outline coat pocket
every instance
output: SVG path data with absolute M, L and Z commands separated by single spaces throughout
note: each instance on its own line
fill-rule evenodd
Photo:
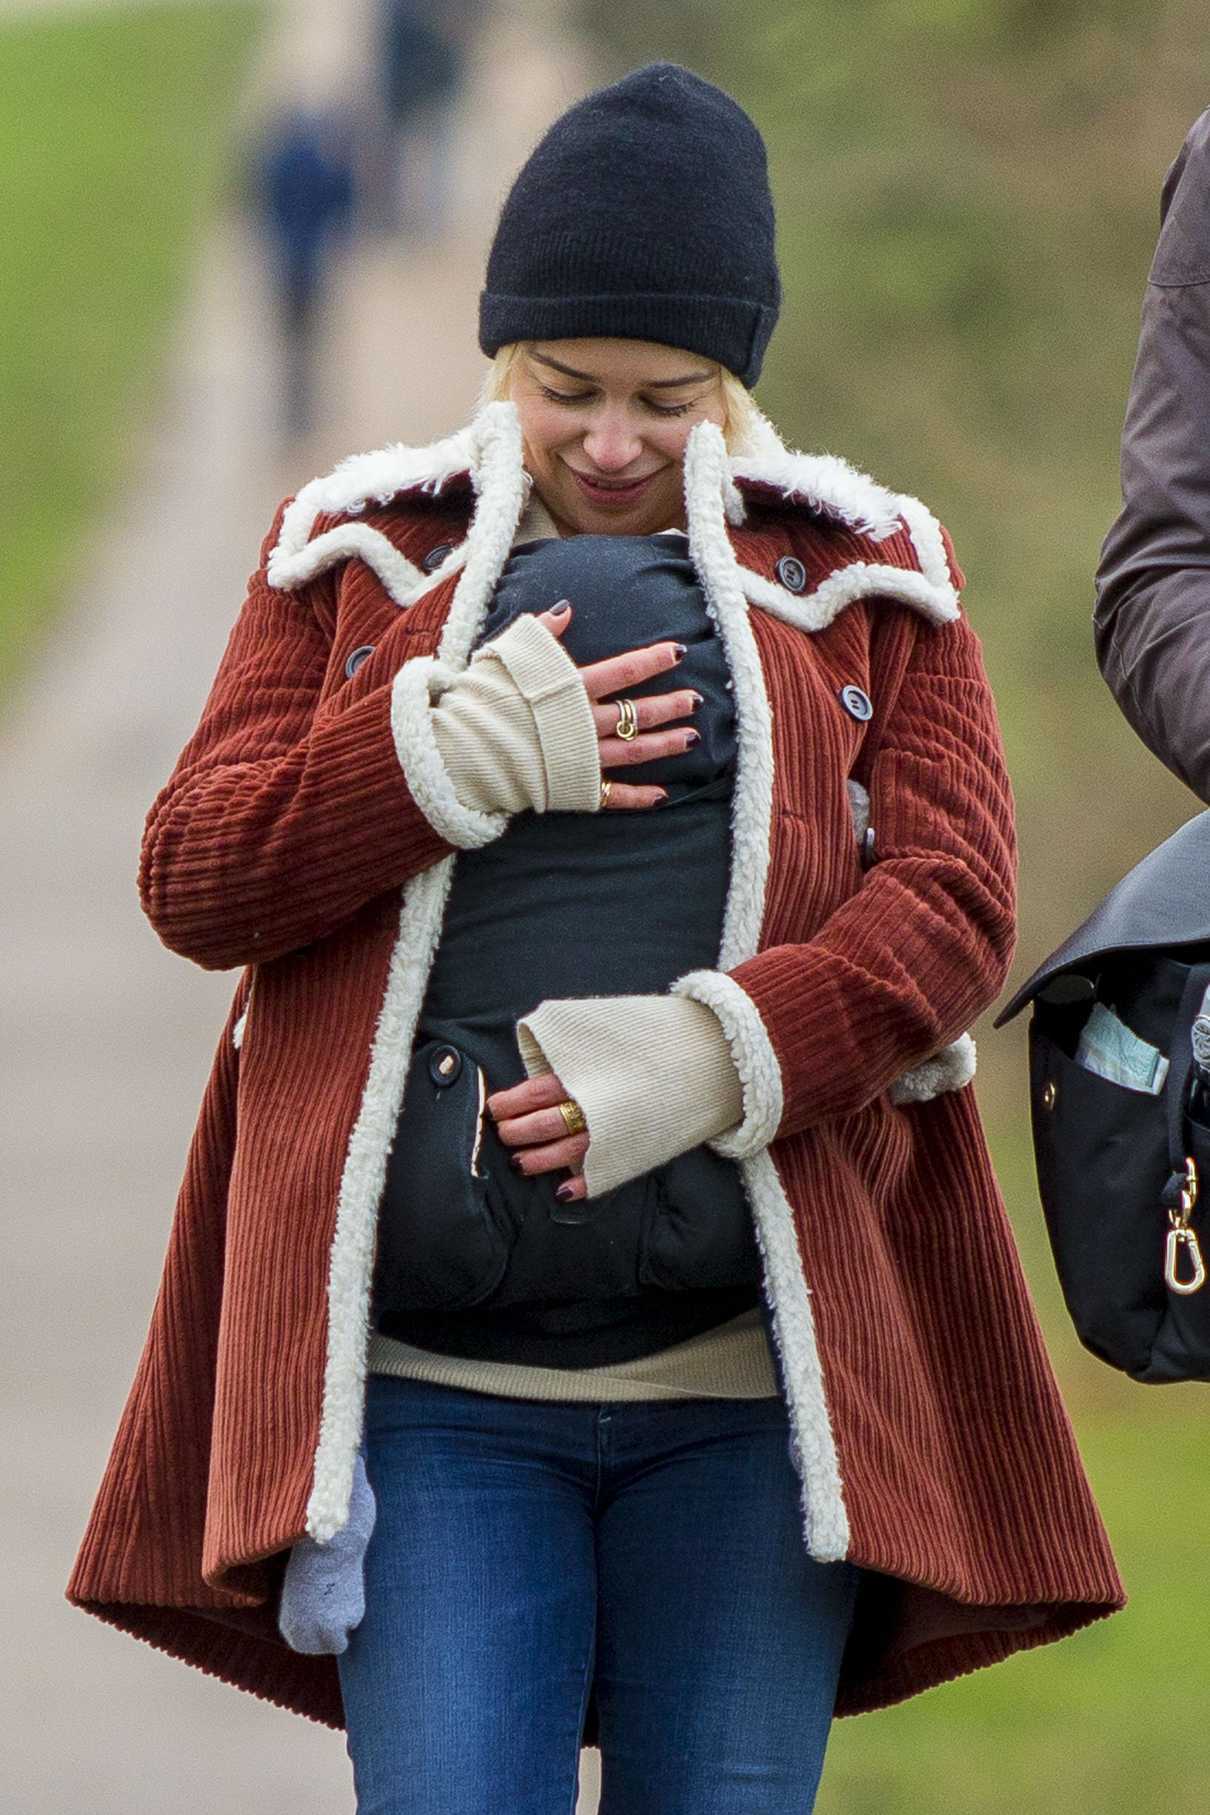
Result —
M 483 1163 L 482 1147 L 486 1134 L 486 1078 L 482 1067 L 449 1040 L 428 1040 L 415 1047 L 380 1204 L 375 1279 L 375 1312 L 457 1310 L 475 1305 L 493 1292 L 505 1270 L 517 1230 Z
M 701 1144 L 660 1167 L 650 1175 L 654 1188 L 649 1196 L 639 1255 L 640 1283 L 666 1290 L 722 1289 L 757 1283 L 761 1276 L 760 1258 L 751 1214 L 738 1165 Z

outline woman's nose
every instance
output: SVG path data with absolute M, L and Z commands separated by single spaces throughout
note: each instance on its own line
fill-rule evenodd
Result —
M 583 442 L 585 452 L 599 472 L 606 473 L 620 471 L 633 464 L 641 452 L 642 441 L 632 426 L 618 418 L 608 418 L 595 423 L 586 433 Z

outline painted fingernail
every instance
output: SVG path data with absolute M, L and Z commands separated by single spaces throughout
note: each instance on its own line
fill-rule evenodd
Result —
M 700 733 L 695 729 L 690 729 L 685 733 L 686 741 L 686 748 L 690 747 L 700 741 Z
M 572 1186 L 568 1183 L 564 1183 L 556 1188 L 555 1194 L 557 1199 L 562 1202 L 568 1202 L 574 1195 Z
M 571 602 L 565 599 L 558 602 L 552 609 L 552 615 L 563 615 L 571 609 Z
M 522 1168 L 522 1157 L 518 1154 L 514 1153 L 509 1156 L 509 1164 L 515 1170 L 520 1171 Z
M 681 643 L 675 643 L 673 646 L 677 663 L 681 661 L 687 653 L 687 646 Z
M 703 696 L 695 690 L 691 690 L 690 696 L 693 702 L 694 708 L 700 706 L 703 702 Z
M 667 791 L 663 791 L 654 803 L 654 808 L 657 809 L 667 803 L 669 796 Z

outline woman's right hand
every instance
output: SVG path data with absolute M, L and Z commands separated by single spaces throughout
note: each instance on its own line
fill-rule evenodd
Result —
M 590 701 L 599 741 L 600 766 L 603 772 L 684 753 L 698 741 L 699 733 L 692 726 L 678 725 L 672 729 L 654 729 L 691 716 L 701 702 L 701 695 L 690 688 L 644 695 L 633 690 L 652 677 L 678 665 L 685 652 L 684 646 L 666 640 L 624 651 L 599 662 L 577 666 Z M 667 798 L 667 790 L 657 785 L 634 785 L 610 778 L 611 786 L 605 810 L 655 807 Z M 634 739 L 624 740 L 617 736 L 618 708 L 610 696 L 624 693 L 633 703 L 639 729 Z M 572 615 L 571 602 L 565 600 L 537 617 L 556 638 L 566 630 Z

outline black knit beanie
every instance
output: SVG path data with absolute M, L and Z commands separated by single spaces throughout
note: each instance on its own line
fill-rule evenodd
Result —
M 479 345 L 488 357 L 512 341 L 593 337 L 634 338 L 683 348 L 715 360 L 750 386 L 756 382 L 780 306 L 780 284 L 774 249 L 774 218 L 764 143 L 754 123 L 729 95 L 681 66 L 664 62 L 648 65 L 579 101 L 553 124 L 520 171 L 500 214 L 480 301 Z

